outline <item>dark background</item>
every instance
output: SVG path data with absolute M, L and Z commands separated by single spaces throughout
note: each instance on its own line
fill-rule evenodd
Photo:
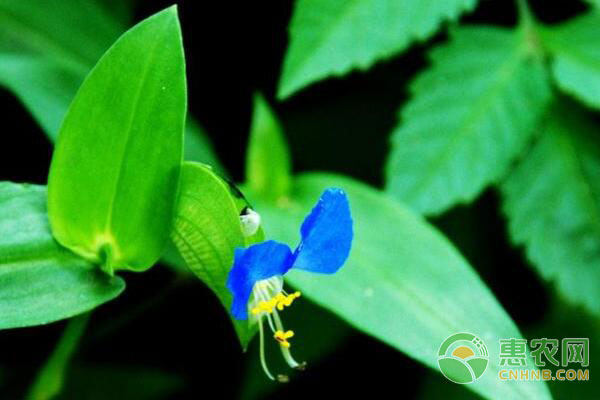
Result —
M 343 79 L 330 79 L 314 85 L 280 104 L 273 99 L 287 41 L 287 29 L 293 1 L 207 2 L 179 1 L 188 68 L 190 112 L 201 122 L 214 143 L 219 157 L 236 181 L 242 181 L 245 152 L 251 113 L 252 93 L 257 90 L 266 95 L 281 118 L 292 153 L 295 171 L 322 170 L 342 172 L 381 188 L 389 134 L 395 124 L 398 107 L 407 97 L 407 83 L 427 64 L 426 49 L 446 38 L 444 33 L 370 69 L 367 73 L 355 72 Z M 229 398 L 240 396 L 247 368 L 260 369 L 254 342 L 248 355 L 241 353 L 227 316 L 215 297 L 198 280 L 177 278 L 169 269 L 158 266 L 143 274 L 125 273 L 128 288 L 122 296 L 94 312 L 74 365 L 142 365 L 180 375 L 186 384 L 172 398 L 198 398 L 202 396 Z M 321 357 L 310 355 L 308 371 L 293 375 L 291 384 L 271 384 L 277 391 L 271 398 L 355 397 L 364 390 L 410 398 L 418 394 L 428 372 L 424 367 L 378 341 L 353 331 L 336 317 L 304 302 L 293 319 L 303 324 L 296 327 L 299 358 L 310 350 L 301 348 L 312 343 L 301 337 L 319 336 L 318 329 L 331 331 L 334 342 L 325 345 L 331 349 Z M 522 330 L 541 322 L 548 311 L 548 290 L 525 262 L 522 250 L 512 248 L 506 240 L 506 223 L 499 210 L 497 193 L 489 191 L 469 207 L 458 207 L 433 222 L 445 232 L 463 252 Z M 21 104 L 9 92 L 0 91 L 4 131 L 0 154 L 0 179 L 45 184 L 52 148 L 42 131 Z M 64 322 L 41 327 L 0 332 L 0 398 L 19 399 L 63 331 Z M 513 26 L 517 16 L 512 1 L 481 0 L 476 12 L 464 17 L 462 22 Z M 541 0 L 530 3 L 540 21 L 556 23 L 584 10 L 579 2 L 562 2 L 558 12 Z M 135 22 L 171 4 L 167 1 L 144 1 L 136 7 Z M 275 347 L 269 348 L 273 366 L 279 366 Z M 268 384 L 266 377 L 256 374 L 255 383 Z

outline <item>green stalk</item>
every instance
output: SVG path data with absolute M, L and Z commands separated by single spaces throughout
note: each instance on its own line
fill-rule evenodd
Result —
M 89 320 L 90 313 L 86 313 L 69 320 L 65 329 L 54 350 L 38 374 L 30 389 L 26 398 L 29 400 L 48 400 L 53 398 L 61 392 L 69 362 L 75 352 Z

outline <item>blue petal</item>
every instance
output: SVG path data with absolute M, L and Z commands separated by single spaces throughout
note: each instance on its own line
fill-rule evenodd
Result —
M 258 281 L 279 275 L 285 274 L 291 267 L 293 259 L 290 248 L 286 245 L 272 240 L 253 245 L 245 249 L 239 248 L 235 250 L 234 264 L 229 274 L 227 283 L 227 287 L 233 295 L 233 301 L 231 309 L 232 315 L 237 319 L 243 320 L 248 318 L 247 309 L 247 304 L 254 285 Z
M 353 234 L 352 222 L 348 200 L 344 191 L 336 188 L 331 188 L 324 191 L 317 204 L 303 222 L 301 229 L 301 242 L 294 254 L 295 260 L 293 267 L 314 272 L 331 274 L 336 272 L 344 263 L 349 255 Z

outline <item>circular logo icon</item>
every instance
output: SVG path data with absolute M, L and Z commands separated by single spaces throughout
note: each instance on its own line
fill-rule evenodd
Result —
M 480 338 L 470 333 L 463 332 L 452 335 L 445 339 L 438 352 L 438 365 L 443 375 L 449 380 L 455 383 L 462 384 L 472 383 L 483 375 L 487 367 L 489 359 L 489 354 L 485 345 Z

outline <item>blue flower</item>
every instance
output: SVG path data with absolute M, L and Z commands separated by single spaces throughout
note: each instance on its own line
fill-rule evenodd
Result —
M 262 319 L 266 318 L 274 334 L 274 338 L 280 343 L 285 358 L 292 367 L 297 368 L 302 367 L 291 358 L 288 349 L 290 345 L 287 340 L 293 336 L 293 331 L 284 331 L 280 318 L 277 312 L 292 304 L 295 299 L 300 296 L 300 292 L 289 294 L 283 290 L 283 277 L 291 268 L 300 269 L 316 273 L 333 274 L 343 265 L 349 255 L 353 236 L 352 222 L 348 200 L 344 191 L 336 188 L 329 188 L 323 192 L 316 205 L 305 219 L 300 229 L 301 241 L 293 252 L 289 246 L 272 240 L 253 245 L 245 249 L 235 249 L 234 263 L 228 277 L 227 286 L 233 295 L 232 314 L 236 319 L 245 320 L 249 318 L 249 309 L 252 315 L 250 322 L 258 322 L 261 339 L 261 360 L 266 373 L 273 380 L 272 376 L 268 371 L 264 362 Z

